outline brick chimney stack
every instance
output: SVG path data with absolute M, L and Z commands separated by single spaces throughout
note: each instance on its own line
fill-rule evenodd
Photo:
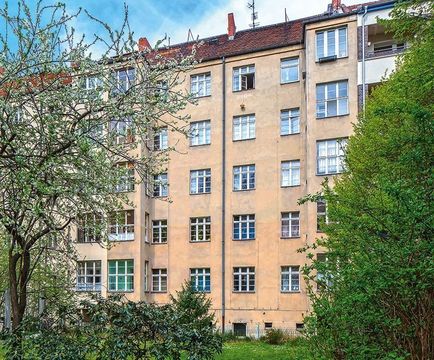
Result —
M 233 40 L 236 32 L 236 28 L 235 24 L 234 15 L 233 13 L 229 13 L 228 16 L 228 38 L 229 40 Z
M 138 48 L 140 52 L 144 51 L 151 48 L 150 44 L 146 37 L 140 37 L 138 43 Z
M 335 12 L 339 12 L 339 11 L 341 8 L 341 0 L 332 0 L 332 11 Z

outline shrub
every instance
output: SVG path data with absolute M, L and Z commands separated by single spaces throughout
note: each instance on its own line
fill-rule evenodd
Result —
M 262 337 L 262 340 L 267 343 L 273 345 L 281 345 L 287 342 L 288 341 L 288 337 L 286 333 L 283 330 L 279 329 L 269 329 L 271 330 L 267 330 L 266 334 Z

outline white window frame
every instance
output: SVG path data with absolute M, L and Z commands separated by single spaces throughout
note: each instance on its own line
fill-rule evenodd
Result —
M 194 217 L 190 218 L 190 242 L 206 242 L 211 240 L 211 219 L 208 215 L 208 217 Z M 200 239 L 200 233 L 202 233 L 202 239 Z
M 281 187 L 287 187 L 300 186 L 301 167 L 300 160 L 291 160 L 287 161 L 281 161 Z
M 280 65 L 281 83 L 282 84 L 297 82 L 299 81 L 299 57 L 293 57 L 289 58 L 281 59 Z M 296 69 L 297 75 L 296 79 L 291 79 L 285 80 L 290 77 L 289 76 L 289 75 L 294 68 Z M 283 76 L 286 75 L 288 76 Z
M 298 211 L 296 212 L 282 212 L 281 215 L 281 237 L 284 238 L 296 238 L 300 237 L 300 212 Z
M 197 170 L 190 170 L 190 194 L 209 194 L 211 191 L 211 169 L 201 169 Z
M 299 108 L 294 108 L 292 109 L 287 109 L 281 110 L 280 117 L 280 135 L 283 136 L 287 135 L 300 134 L 300 112 Z
M 247 165 L 233 166 L 233 191 L 241 191 L 254 190 L 256 185 L 256 168 L 254 164 Z
M 209 96 L 211 95 L 211 72 L 206 72 L 208 73 L 204 73 L 191 75 L 190 80 L 190 92 L 192 96 L 197 98 Z
M 156 197 L 167 197 L 168 195 L 168 174 L 166 173 L 160 173 L 162 174 L 154 175 L 154 185 L 153 196 Z
M 298 266 L 282 266 L 281 269 L 281 292 L 283 293 L 300 292 L 300 267 Z
M 321 119 L 330 117 L 343 116 L 349 114 L 349 93 L 348 80 L 342 80 L 340 81 L 317 84 L 316 87 L 316 118 Z M 335 97 L 329 97 L 329 90 L 334 88 Z M 320 98 L 320 89 L 324 87 L 324 98 Z M 336 111 L 335 115 L 331 110 L 334 107 L 330 104 L 335 104 Z M 346 92 L 341 94 L 340 91 L 341 88 L 346 90 Z M 345 109 L 341 110 L 341 106 L 345 106 Z
M 122 119 L 115 119 L 110 121 L 110 133 L 116 144 L 120 145 L 123 144 L 129 144 L 134 142 L 133 125 L 131 118 L 124 118 Z
M 155 151 L 159 151 L 166 150 L 168 147 L 168 130 L 167 126 L 163 127 L 162 127 L 156 131 L 155 136 L 154 134 L 153 148 Z
M 211 292 L 211 273 L 210 268 L 191 268 L 190 271 L 190 279 L 193 285 L 195 291 L 199 292 L 203 292 L 207 293 Z M 202 283 L 202 287 L 200 287 L 200 283 Z
M 144 223 L 145 227 L 145 232 L 144 239 L 146 243 L 149 243 L 150 239 L 152 236 L 150 233 L 151 228 L 150 224 L 151 224 L 150 218 L 150 214 L 146 212 L 145 213 L 145 219 Z
M 122 210 L 110 214 L 109 219 L 109 235 L 108 237 L 110 241 L 130 241 L 134 240 L 135 216 L 135 210 Z M 111 223 L 114 215 L 116 223 Z M 132 223 L 128 223 L 128 219 L 132 219 L 133 221 Z M 119 221 L 122 217 L 124 221 L 120 224 Z
M 168 277 L 167 268 L 153 268 L 152 271 L 152 292 L 158 292 L 163 293 L 167 292 L 168 286 Z
M 110 292 L 134 292 L 134 259 L 122 259 L 120 260 L 108 260 L 107 267 L 108 265 L 108 274 L 107 272 L 108 280 L 108 286 L 107 290 Z M 125 274 L 119 274 L 119 264 L 124 261 L 125 269 Z M 124 281 L 125 287 L 122 289 L 119 288 L 119 278 L 124 276 Z M 110 263 L 115 262 L 115 273 L 110 273 Z M 115 277 L 115 290 L 111 289 L 111 277 Z M 132 272 L 128 272 L 128 262 L 132 262 Z M 131 279 L 131 283 L 132 285 L 131 289 L 128 289 L 128 280 Z
M 149 261 L 147 260 L 145 260 L 144 265 L 144 292 L 148 292 L 149 290 Z
M 126 169 L 121 171 L 123 172 L 119 178 L 119 180 L 118 184 L 116 184 L 115 188 L 115 192 L 130 192 L 134 191 L 135 187 L 135 175 L 134 164 L 131 162 L 121 162 L 123 163 L 118 163 L 117 166 L 119 169 L 124 168 Z
M 326 225 L 329 223 L 327 207 L 327 203 L 324 199 L 320 199 L 316 202 L 317 210 L 317 232 L 323 232 L 321 229 L 321 219 L 324 218 L 324 222 L 322 222 Z M 319 212 L 318 207 L 321 205 L 319 204 L 323 204 L 324 208 L 324 211 Z
M 316 61 L 319 61 L 324 58 L 332 57 L 336 56 L 336 58 L 343 58 L 348 56 L 348 33 L 347 26 L 343 26 L 345 27 L 340 27 L 331 29 L 327 29 L 316 32 L 315 46 L 316 54 Z M 332 33 L 333 31 L 334 52 L 329 54 L 328 44 L 329 40 L 328 33 Z M 340 37 L 340 30 L 345 30 L 345 45 L 341 50 Z M 320 57 L 319 45 L 320 33 L 323 37 L 323 56 Z
M 321 176 L 325 175 L 336 174 L 342 173 L 345 169 L 344 165 L 345 150 L 347 139 L 345 138 L 341 138 L 339 139 L 333 139 L 317 141 L 317 175 Z M 336 171 L 332 171 L 333 167 L 336 167 Z
M 248 214 L 244 215 L 233 215 L 233 232 L 232 234 L 233 240 L 238 240 L 242 241 L 247 240 L 254 240 L 256 237 L 256 218 L 254 214 Z M 246 231 L 247 237 L 243 237 L 243 228 L 245 228 L 247 232 Z M 238 237 L 235 235 L 236 229 L 238 229 Z M 251 231 L 253 228 L 253 236 L 251 236 Z
M 190 141 L 190 146 L 210 145 L 211 141 L 211 124 L 210 120 L 205 120 L 203 121 L 199 121 L 191 122 L 190 125 L 189 135 Z
M 255 66 L 256 65 L 252 64 L 250 65 L 242 66 L 233 68 L 233 78 L 232 76 L 233 85 L 232 83 L 233 92 L 243 91 L 253 89 L 255 88 Z M 247 76 L 253 74 L 253 87 L 251 88 L 247 88 Z
M 256 137 L 256 121 L 255 114 L 248 114 L 250 115 L 235 116 L 233 119 L 233 141 L 239 141 L 253 139 Z
M 79 223 L 77 229 L 77 243 L 87 243 L 100 242 L 102 236 L 103 230 L 99 224 L 102 224 L 103 220 L 102 214 L 86 213 L 79 219 Z
M 162 219 L 160 220 L 153 220 L 152 223 L 152 243 L 155 244 L 164 244 L 168 242 L 168 224 L 167 219 Z
M 255 291 L 255 285 L 256 280 L 255 267 L 249 266 L 245 266 L 241 267 L 233 267 L 233 292 L 238 292 L 242 293 L 253 292 Z
M 83 260 L 83 261 L 77 261 L 76 291 L 81 291 L 92 292 L 101 291 L 102 277 L 102 269 L 101 260 Z M 99 281 L 96 280 L 99 278 Z M 89 282 L 89 278 L 91 281 Z
M 115 70 L 115 92 L 125 92 L 129 90 L 135 83 L 135 78 L 136 74 L 134 68 L 125 68 L 121 69 Z

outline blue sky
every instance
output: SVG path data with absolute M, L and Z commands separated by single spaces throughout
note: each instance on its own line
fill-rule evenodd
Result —
M 167 34 L 172 44 L 187 41 L 188 29 L 192 29 L 193 36 L 202 38 L 227 32 L 227 13 L 234 11 L 237 30 L 249 28 L 250 14 L 247 5 L 247 0 L 125 0 L 128 6 L 130 23 L 137 39 L 145 35 L 152 44 L 161 39 Z M 256 0 L 256 6 L 258 11 L 260 26 L 284 21 L 284 14 L 285 8 L 290 20 L 320 13 L 325 11 L 330 0 Z M 124 0 L 62 0 L 72 12 L 80 7 L 86 8 L 91 13 L 100 19 L 107 22 L 114 28 L 120 26 L 122 19 Z M 75 22 L 75 28 L 80 33 L 92 35 L 98 27 L 83 15 L 79 20 Z M 363 2 L 358 0 L 342 0 L 348 5 Z M 44 0 L 45 4 L 53 3 L 58 0 Z M 9 0 L 11 7 L 18 0 Z M 37 0 L 27 0 L 28 3 L 34 4 Z

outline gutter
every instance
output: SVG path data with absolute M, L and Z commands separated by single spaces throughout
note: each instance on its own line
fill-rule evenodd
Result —
M 222 195 L 221 202 L 222 200 L 221 225 L 221 261 L 222 293 L 221 293 L 222 307 L 221 320 L 222 332 L 224 335 L 225 329 L 225 309 L 226 305 L 225 298 L 225 268 L 226 264 L 225 253 L 225 227 L 226 205 L 226 135 L 226 66 L 226 61 L 224 55 L 222 58 Z
M 364 12 L 362 16 L 362 104 L 363 112 L 365 111 L 366 95 L 366 74 L 365 65 L 366 61 L 365 56 L 366 41 L 365 36 L 365 24 L 366 16 L 368 11 L 368 7 L 366 5 L 364 8 Z

